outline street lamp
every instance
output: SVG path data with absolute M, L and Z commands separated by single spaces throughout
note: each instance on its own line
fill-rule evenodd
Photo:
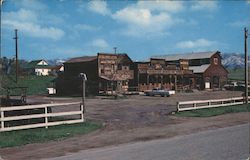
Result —
M 82 103 L 81 107 L 83 107 L 83 112 L 85 112 L 85 82 L 87 81 L 87 77 L 85 73 L 80 73 L 79 76 L 80 77 L 82 78 Z

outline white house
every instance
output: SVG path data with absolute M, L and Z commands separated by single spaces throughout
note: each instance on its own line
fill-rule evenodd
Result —
M 51 66 L 49 66 L 47 62 L 44 60 L 36 60 L 29 62 L 29 63 L 25 68 L 29 70 L 32 73 L 38 76 L 46 76 L 50 74 L 51 70 Z

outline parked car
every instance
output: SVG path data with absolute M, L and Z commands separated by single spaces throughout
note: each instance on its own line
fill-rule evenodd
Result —
M 159 89 L 160 88 L 156 88 L 154 89 L 145 91 L 144 94 L 147 96 L 152 96 L 159 95 L 163 97 L 167 96 L 168 98 L 170 95 L 170 94 L 169 90 Z

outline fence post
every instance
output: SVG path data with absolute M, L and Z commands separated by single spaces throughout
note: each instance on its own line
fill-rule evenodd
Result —
M 196 108 L 197 106 L 196 102 L 195 104 L 194 102 L 193 107 Z
M 47 130 L 48 126 L 48 109 L 46 104 L 45 109 L 45 127 Z
M 3 130 L 4 130 L 4 111 L 1 110 L 1 108 L 0 108 L 1 116 L 0 120 L 1 118 L 1 126 L 0 131 Z
M 84 122 L 84 113 L 85 111 L 84 106 L 81 102 L 80 104 L 81 118 L 82 122 Z
M 179 105 L 180 105 L 178 101 L 177 103 L 177 112 L 179 112 Z

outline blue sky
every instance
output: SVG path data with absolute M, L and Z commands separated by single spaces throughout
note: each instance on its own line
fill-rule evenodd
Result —
M 16 27 L 19 31 L 19 48 L 20 58 L 29 60 L 40 59 L 68 58 L 87 55 L 94 55 L 98 52 L 114 53 L 113 47 L 117 47 L 118 53 L 127 53 L 134 60 L 142 60 L 147 59 L 153 55 L 159 55 L 181 53 L 218 50 L 222 52 L 233 52 L 244 53 L 243 27 L 250 27 L 250 1 L 166 1 L 144 1 L 110 0 L 106 1 L 68 0 L 5 0 L 2 9 L 2 56 L 6 56 L 11 58 L 15 56 L 14 30 Z

